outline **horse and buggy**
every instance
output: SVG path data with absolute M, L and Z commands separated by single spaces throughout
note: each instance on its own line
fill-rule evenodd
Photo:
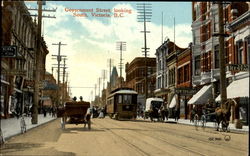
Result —
M 57 116 L 57 117 L 61 117 L 61 126 L 64 130 L 65 128 L 65 124 L 76 124 L 76 125 L 80 124 L 84 124 L 84 129 L 88 124 L 88 129 L 91 129 L 91 119 L 90 104 L 89 102 L 81 101 L 67 101 L 69 102 L 65 102 L 64 106 L 58 109 Z
M 195 111 L 191 111 L 190 122 L 194 122 L 195 126 L 198 126 L 199 122 L 201 122 L 201 126 L 204 127 L 206 126 L 206 123 L 207 121 L 214 122 L 214 125 L 217 131 L 219 131 L 221 124 L 221 127 L 222 131 L 227 132 L 230 130 L 228 129 L 231 113 L 231 106 L 235 105 L 236 102 L 232 99 L 228 99 L 225 103 L 225 108 L 217 107 L 212 110 L 209 111 L 211 112 L 205 111 L 201 114 L 200 114 Z
M 164 109 L 164 100 L 161 98 L 157 98 L 151 97 L 153 98 L 147 98 L 146 102 L 146 106 L 144 112 L 144 119 L 150 118 L 151 121 L 155 121 L 153 120 L 157 119 L 157 121 L 164 121 L 166 117 L 167 119 L 168 117 L 168 110 L 166 109 Z

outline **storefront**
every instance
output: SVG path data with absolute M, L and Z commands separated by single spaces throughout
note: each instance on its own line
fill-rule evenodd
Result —
M 23 112 L 23 106 L 24 108 L 23 101 L 23 93 L 22 89 L 23 83 L 23 77 L 19 76 L 14 76 L 14 88 L 12 93 L 9 97 L 9 106 L 8 113 L 14 116 L 20 116 Z
M 28 114 L 32 113 L 30 112 L 31 110 L 31 108 L 33 104 L 33 100 L 34 88 L 34 81 L 32 80 L 24 80 L 23 90 L 24 108 L 23 112 L 28 115 Z
M 10 83 L 8 82 L 7 81 L 5 76 L 1 74 L 1 87 L 0 85 L 1 89 L 0 87 L 1 94 L 0 101 L 1 99 L 0 112 L 0 116 L 1 118 L 5 118 L 7 117 L 8 103 L 8 90 Z
M 199 116 L 203 115 L 202 114 L 202 108 L 205 107 L 210 104 L 210 101 L 214 101 L 212 99 L 213 95 L 212 97 L 212 84 L 208 84 L 210 85 L 205 85 L 195 94 L 193 96 L 188 102 L 189 108 L 190 111 L 195 108 Z
M 232 106 L 231 111 L 232 116 L 231 117 L 231 122 L 234 122 L 234 120 L 240 120 L 243 124 L 248 125 L 249 115 L 248 117 L 249 93 L 249 77 L 247 74 L 246 76 L 239 78 L 235 77 L 235 80 L 230 83 L 227 87 L 227 99 L 233 99 L 235 102 L 236 103 Z M 220 94 L 215 100 L 216 102 L 220 102 L 221 100 Z

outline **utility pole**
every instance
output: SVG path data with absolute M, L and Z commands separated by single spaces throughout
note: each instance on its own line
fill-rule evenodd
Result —
M 148 54 L 146 54 L 150 51 L 147 51 L 151 48 L 147 48 L 147 38 L 146 33 L 150 33 L 150 31 L 147 31 L 146 26 L 146 22 L 150 22 L 150 20 L 152 16 L 152 5 L 149 3 L 140 3 L 138 4 L 137 5 L 137 9 L 139 14 L 137 16 L 138 22 L 143 22 L 144 24 L 144 31 L 140 31 L 143 33 L 144 33 L 144 47 L 141 49 L 144 49 L 143 54 L 144 52 L 145 60 L 145 73 L 144 71 L 145 79 L 145 86 L 144 84 L 145 92 L 145 102 L 146 104 L 146 100 L 148 96 L 148 80 L 147 76 L 148 78 L 147 63 L 147 58 Z
M 62 93 L 62 103 L 64 103 L 65 97 L 65 69 L 68 67 L 65 67 L 65 63 L 66 59 L 65 57 L 63 60 L 64 61 L 63 68 L 63 83 L 62 88 L 63 86 Z
M 39 91 L 40 73 L 40 62 L 41 44 L 41 30 L 42 12 L 42 1 L 38 1 L 38 26 L 37 33 L 36 38 L 37 36 L 37 41 L 36 46 L 37 44 L 36 51 L 36 67 L 35 76 L 34 93 L 34 103 L 32 117 L 32 121 L 31 119 L 32 124 L 37 124 L 38 122 L 38 109 L 39 95 Z
M 60 104 L 60 98 L 59 94 L 60 90 L 60 63 L 62 59 L 62 57 L 67 57 L 65 55 L 61 55 L 60 53 L 61 47 L 61 45 L 65 45 L 67 44 L 62 44 L 60 41 L 58 44 L 54 44 L 54 43 L 51 45 L 58 45 L 58 55 L 51 55 L 55 57 L 56 57 L 58 64 L 57 63 L 58 67 L 57 66 L 58 70 L 58 74 L 57 77 L 58 83 L 57 98 L 58 98 L 57 102 L 57 106 L 61 105 Z M 53 59 L 55 59 L 54 57 Z
M 106 74 L 106 70 L 104 70 L 106 69 L 102 70 L 102 74 L 103 84 L 103 91 L 105 87 Z
M 99 86 L 98 84 L 99 89 L 98 87 L 99 91 L 98 100 L 98 104 L 100 107 L 100 103 L 101 99 L 100 101 L 101 97 L 101 91 L 100 90 L 101 86 L 100 88 L 101 84 L 101 77 L 98 78 L 98 82 Z
M 113 62 L 114 60 L 110 58 L 108 60 L 109 76 L 109 92 L 111 92 L 111 73 L 112 75 L 111 70 L 112 70 Z
M 120 87 L 122 87 L 122 68 L 123 66 L 122 59 L 123 61 L 122 56 L 122 51 L 126 51 L 126 42 L 120 41 L 119 42 L 115 42 L 117 43 L 116 46 L 116 50 L 120 50 L 120 61 L 119 65 L 120 71 Z
M 96 97 L 96 92 L 97 86 L 96 83 L 94 89 L 95 87 L 95 99 Z
M 99 93 L 98 95 L 100 98 L 101 94 L 100 89 L 101 81 L 101 77 L 99 77 L 98 80 L 98 87 Z
M 218 1 L 218 7 L 219 25 L 219 35 L 218 33 L 219 39 L 219 50 L 220 58 L 219 56 L 220 62 L 220 85 L 221 103 L 221 107 L 222 109 L 226 109 L 225 103 L 227 99 L 226 84 L 226 80 L 225 63 L 224 45 L 224 38 L 226 35 L 224 31 L 224 24 L 223 18 L 224 20 L 223 13 L 223 5 L 221 1 Z

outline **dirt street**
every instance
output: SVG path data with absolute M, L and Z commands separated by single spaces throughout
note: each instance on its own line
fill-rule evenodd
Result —
M 54 121 L 31 130 L 24 134 L 16 136 L 8 140 L 1 149 L 1 155 L 52 155 L 73 156 L 77 155 L 82 156 L 139 156 L 143 155 L 150 156 L 193 156 L 197 155 L 220 156 L 248 156 L 248 134 L 229 133 L 219 132 L 209 128 L 202 129 L 202 128 L 195 129 L 195 127 L 178 124 L 165 123 L 144 121 L 145 120 L 127 121 L 120 121 L 112 120 L 107 117 L 104 119 L 92 119 L 92 130 L 83 129 L 83 125 L 71 125 L 67 124 L 65 130 L 62 130 L 60 126 L 60 118 Z

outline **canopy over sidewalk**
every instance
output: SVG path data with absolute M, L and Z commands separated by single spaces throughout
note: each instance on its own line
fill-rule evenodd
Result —
M 249 77 L 247 77 L 242 79 L 241 79 L 233 81 L 233 82 L 228 85 L 227 90 L 227 99 L 230 99 L 240 97 L 249 97 Z M 221 101 L 221 95 L 220 95 L 214 100 L 217 101 Z
M 206 85 L 204 86 L 194 95 L 193 96 L 188 102 L 188 104 L 206 104 L 209 98 L 210 99 L 212 96 L 212 85 L 210 84 L 211 85 Z
M 171 108 L 175 107 L 177 102 L 176 101 L 176 95 L 174 95 L 169 106 L 169 108 Z

